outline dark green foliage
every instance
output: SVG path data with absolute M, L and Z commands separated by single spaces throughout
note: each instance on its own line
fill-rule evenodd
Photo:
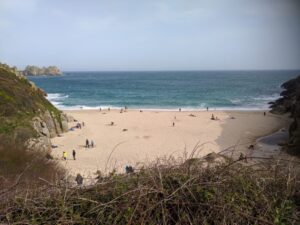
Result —
M 203 169 L 199 167 L 191 170 L 185 165 L 177 166 L 155 166 L 130 175 L 119 175 L 113 174 L 100 180 L 96 186 L 84 188 L 69 188 L 65 186 L 45 186 L 25 193 L 20 191 L 5 205 L 0 208 L 0 221 L 12 223 L 17 222 L 25 224 L 298 224 L 300 203 L 295 200 L 299 197 L 299 174 L 290 172 L 298 169 L 287 170 L 285 165 L 273 162 L 265 163 L 262 167 L 247 167 L 237 163 L 220 165 L 214 168 Z

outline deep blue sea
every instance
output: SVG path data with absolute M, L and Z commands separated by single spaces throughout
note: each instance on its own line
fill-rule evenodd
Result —
M 170 71 L 168 72 L 64 72 L 64 75 L 55 77 L 51 76 L 29 77 L 37 86 L 45 90 L 48 94 L 48 99 L 60 109 L 77 109 L 81 108 L 86 109 L 103 107 L 120 108 L 125 106 L 136 109 L 159 109 L 174 110 L 180 108 L 183 110 L 201 110 L 207 107 L 214 109 L 264 109 L 268 108 L 268 102 L 278 98 L 281 91 L 281 84 L 286 81 L 300 74 L 300 71 L 177 71 L 179 72 Z

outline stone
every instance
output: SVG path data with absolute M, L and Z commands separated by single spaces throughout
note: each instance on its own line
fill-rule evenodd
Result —
M 50 138 L 46 137 L 40 137 L 36 138 L 31 138 L 26 141 L 25 145 L 27 149 L 28 150 L 32 151 L 41 152 L 46 154 L 50 152 L 51 148 L 51 142 Z

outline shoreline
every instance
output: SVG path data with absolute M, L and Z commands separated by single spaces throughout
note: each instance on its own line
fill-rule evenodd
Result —
M 124 167 L 127 165 L 137 166 L 143 164 L 147 165 L 152 163 L 158 159 L 172 157 L 176 159 L 190 155 L 196 149 L 195 157 L 201 157 L 213 152 L 217 153 L 226 149 L 239 143 L 235 150 L 237 152 L 247 151 L 248 142 L 254 143 L 260 137 L 266 136 L 283 127 L 286 122 L 284 117 L 271 114 L 263 115 L 264 110 L 248 111 L 239 111 L 235 110 L 223 111 L 142 111 L 130 109 L 120 114 L 120 110 L 111 109 L 110 111 L 106 110 L 65 110 L 64 112 L 72 116 L 80 122 L 84 122 L 85 126 L 80 129 L 75 129 L 64 134 L 60 137 L 53 138 L 51 143 L 58 147 L 53 149 L 52 153 L 69 171 L 71 175 L 80 174 L 91 177 L 98 169 L 103 173 L 107 173 L 115 169 L 119 172 L 124 172 Z M 85 148 L 84 145 L 86 139 L 92 140 L 96 143 L 94 148 Z M 64 161 L 60 159 L 64 150 L 68 153 L 68 160 Z M 77 160 L 72 160 L 72 149 L 76 150 Z M 212 113 L 220 119 L 214 121 L 210 119 Z M 77 122 L 69 123 L 70 127 L 75 126 Z M 109 124 L 114 121 L 113 127 Z M 172 125 L 173 121 L 175 124 L 174 128 Z
M 224 108 L 226 109 L 220 108 L 209 108 L 209 110 L 208 110 L 204 108 L 199 108 L 192 109 L 194 108 L 189 109 L 185 108 L 181 108 L 181 111 L 179 111 L 179 108 L 174 109 L 170 108 L 155 108 L 151 109 L 147 108 L 130 108 L 126 110 L 129 111 L 135 111 L 139 112 L 141 110 L 145 112 L 176 112 L 174 113 L 179 112 L 177 113 L 184 112 L 191 112 L 189 113 L 196 112 L 267 112 L 271 109 L 267 108 L 266 109 L 258 108 L 237 108 L 239 109 L 231 108 Z M 101 111 L 99 111 L 100 107 L 96 108 L 85 108 L 67 109 L 57 108 L 61 111 L 67 113 L 86 111 L 87 112 L 91 111 L 92 112 L 108 112 L 108 108 L 110 108 L 110 111 L 117 111 L 119 112 L 122 108 L 124 111 L 124 107 L 118 107 L 120 108 L 114 107 L 110 107 L 102 108 L 101 107 Z

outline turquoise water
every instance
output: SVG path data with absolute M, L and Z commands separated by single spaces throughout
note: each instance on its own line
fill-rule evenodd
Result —
M 120 108 L 126 106 L 130 108 L 143 109 L 166 109 L 199 110 L 209 107 L 215 109 L 266 109 L 269 102 L 279 97 L 281 90 L 280 85 L 284 82 L 300 74 L 300 71 L 198 71 L 182 72 L 184 71 L 172 72 L 167 72 L 65 72 L 63 76 L 55 77 L 43 76 L 45 77 L 29 77 L 36 85 L 45 90 L 48 94 L 48 99 L 56 106 L 61 109 L 97 108 L 102 107 Z

